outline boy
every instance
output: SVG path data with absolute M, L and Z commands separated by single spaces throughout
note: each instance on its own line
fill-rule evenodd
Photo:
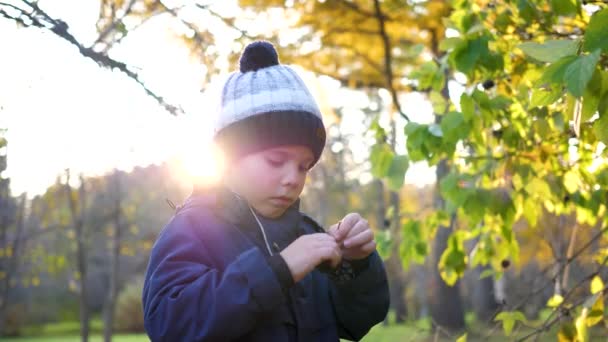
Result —
M 299 212 L 299 200 L 308 170 L 319 160 L 325 141 L 325 130 L 318 107 L 305 85 L 293 70 L 279 63 L 275 49 L 269 42 L 255 42 L 247 46 L 240 59 L 240 71 L 232 74 L 223 87 L 220 115 L 214 139 L 226 155 L 227 170 L 220 185 L 205 189 L 196 189 L 160 234 L 151 254 L 143 291 L 145 328 L 152 341 L 338 341 L 340 337 L 357 341 L 386 316 L 389 303 L 388 287 L 384 267 L 375 249 L 373 234 L 367 222 L 357 214 L 349 214 L 326 232 L 311 219 Z

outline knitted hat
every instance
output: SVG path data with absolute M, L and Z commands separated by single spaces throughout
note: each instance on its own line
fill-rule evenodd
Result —
M 230 160 L 273 147 L 288 145 L 301 145 L 309 147 L 313 153 L 316 163 L 320 157 L 325 143 L 326 135 L 321 113 L 313 97 L 302 80 L 291 67 L 279 64 L 277 52 L 271 43 L 264 41 L 256 41 L 246 47 L 240 58 L 240 70 L 231 74 L 223 86 L 218 119 L 215 128 L 215 140 Z

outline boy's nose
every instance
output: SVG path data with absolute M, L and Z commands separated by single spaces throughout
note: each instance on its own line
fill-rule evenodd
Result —
M 299 185 L 302 180 L 302 177 L 297 167 L 293 168 L 294 167 L 290 167 L 286 173 L 283 178 L 283 181 L 284 185 L 289 186 L 295 186 Z

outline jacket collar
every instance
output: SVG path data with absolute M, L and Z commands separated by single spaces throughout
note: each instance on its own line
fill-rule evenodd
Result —
M 186 201 L 186 205 L 190 202 L 198 202 L 202 200 L 206 203 L 211 205 L 212 209 L 224 220 L 245 230 L 259 230 L 258 224 L 252 213 L 249 205 L 246 200 L 223 185 L 215 185 L 211 187 L 195 187 L 190 198 Z M 266 218 L 256 212 L 262 222 L 279 222 L 291 226 L 297 225 L 301 219 L 300 206 L 300 198 L 295 203 L 291 205 L 281 217 L 274 219 Z

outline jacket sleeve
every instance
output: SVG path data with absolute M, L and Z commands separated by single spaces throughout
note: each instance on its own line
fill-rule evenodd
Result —
M 212 257 L 199 236 L 194 233 L 194 225 L 185 217 L 176 216 L 162 232 L 152 251 L 143 289 L 144 327 L 152 341 L 229 341 L 244 335 L 252 330 L 260 314 L 271 311 L 286 300 L 280 284 L 265 255 L 256 247 L 246 250 L 221 272 L 213 266 Z
M 359 272 L 356 272 L 356 276 L 347 280 L 341 280 L 334 278 L 330 281 L 330 295 L 338 323 L 338 328 L 340 337 L 346 339 L 355 341 L 359 340 L 375 325 L 384 320 L 388 312 L 389 306 L 389 292 L 386 274 L 383 263 L 376 251 L 369 256 L 368 266 Z

